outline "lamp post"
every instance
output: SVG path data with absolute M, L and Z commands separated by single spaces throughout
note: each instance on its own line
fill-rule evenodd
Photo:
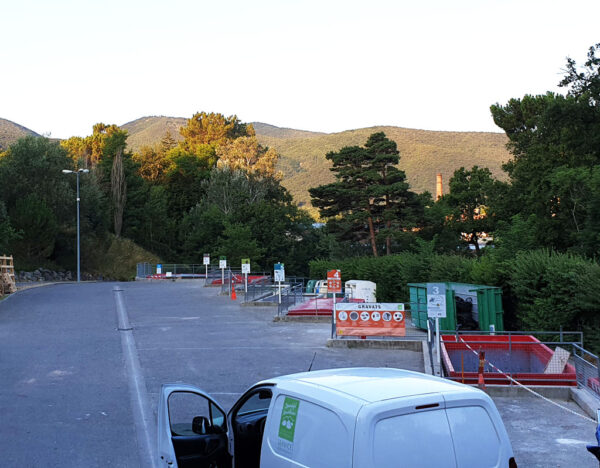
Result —
M 73 173 L 76 174 L 76 178 L 77 182 L 76 184 L 77 188 L 76 200 L 77 204 L 77 282 L 80 283 L 80 201 L 79 180 L 80 174 L 89 172 L 89 169 L 78 169 L 77 171 L 67 170 L 65 169 L 61 172 L 65 174 L 69 174 Z

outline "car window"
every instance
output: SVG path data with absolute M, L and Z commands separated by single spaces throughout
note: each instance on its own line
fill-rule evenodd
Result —
M 202 396 L 192 392 L 173 392 L 169 397 L 168 401 L 169 419 L 172 435 L 186 436 L 218 432 L 218 429 L 223 429 L 225 422 L 225 415 L 208 400 Z
M 337 414 L 329 409 L 309 401 L 297 397 L 280 394 L 274 403 L 272 411 L 272 416 L 275 421 L 268 433 L 269 444 L 280 460 L 291 460 L 290 466 L 312 466 L 335 467 L 352 465 L 352 451 L 348 449 L 351 445 L 351 435 L 341 419 Z
M 446 467 L 455 467 L 455 457 L 450 429 L 444 410 L 433 410 L 396 416 L 383 419 L 377 422 L 375 426 L 373 445 L 373 452 L 374 466 L 381 468 L 394 468 L 398 466 L 431 468 Z
M 478 405 L 468 407 L 454 407 L 446 410 L 452 432 L 458 465 L 462 467 L 486 468 L 498 466 L 501 454 L 501 446 L 500 439 L 486 410 Z
M 237 412 L 237 415 L 241 416 L 241 415 L 253 413 L 254 412 L 268 409 L 270 404 L 271 398 L 271 393 L 267 391 L 261 391 L 254 394 L 247 399 L 241 406 Z

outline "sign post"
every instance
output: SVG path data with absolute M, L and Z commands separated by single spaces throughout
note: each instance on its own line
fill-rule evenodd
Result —
M 242 264 L 241 266 L 242 268 L 242 273 L 244 274 L 245 278 L 245 291 L 247 294 L 248 279 L 248 275 L 250 272 L 250 259 L 246 258 L 241 260 Z
M 285 280 L 285 273 L 284 264 L 282 263 L 278 263 L 274 265 L 274 279 L 278 284 L 278 292 L 279 302 L 277 303 L 281 304 L 281 283 L 286 281 Z
M 219 267 L 222 271 L 222 285 L 224 285 L 224 272 L 227 267 L 227 261 L 225 256 L 220 256 L 219 263 Z
M 441 340 L 439 326 L 439 318 L 446 318 L 446 285 L 443 283 L 427 283 L 427 312 L 429 318 L 435 318 L 436 338 L 436 356 L 439 374 L 441 375 Z
M 337 269 L 332 270 L 327 270 L 327 292 L 333 294 L 333 316 L 332 333 L 335 329 L 336 319 L 336 312 L 335 314 L 336 306 L 336 294 L 342 292 L 341 285 L 341 270 Z
M 208 279 L 208 267 L 210 264 L 210 254 L 206 253 L 205 253 L 203 257 L 203 263 L 205 266 L 205 285 Z

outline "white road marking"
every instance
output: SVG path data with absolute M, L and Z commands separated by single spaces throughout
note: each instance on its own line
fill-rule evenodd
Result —
M 576 445 L 583 444 L 583 445 L 587 444 L 587 442 L 574 439 L 566 439 L 560 438 L 555 440 L 560 444 L 567 445 Z
M 138 351 L 163 351 L 192 350 L 261 350 L 288 350 L 292 347 L 288 346 L 231 346 L 227 347 L 160 347 L 138 348 Z M 321 349 L 325 346 L 293 346 L 293 350 L 294 349 Z
M 155 450 L 157 442 L 154 418 L 148 400 L 146 387 L 139 360 L 132 329 L 130 325 L 126 308 L 122 296 L 123 290 L 118 286 L 113 289 L 118 319 L 119 329 L 125 362 L 136 432 L 140 462 L 140 466 L 156 468 L 156 461 Z

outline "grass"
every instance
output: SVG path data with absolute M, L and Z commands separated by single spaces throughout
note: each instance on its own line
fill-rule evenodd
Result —
M 139 246 L 129 239 L 116 237 L 111 235 L 105 244 L 103 252 L 97 252 L 92 265 L 85 271 L 120 281 L 130 281 L 134 279 L 136 275 L 136 264 L 146 262 L 155 264 L 161 262 L 160 258 Z

